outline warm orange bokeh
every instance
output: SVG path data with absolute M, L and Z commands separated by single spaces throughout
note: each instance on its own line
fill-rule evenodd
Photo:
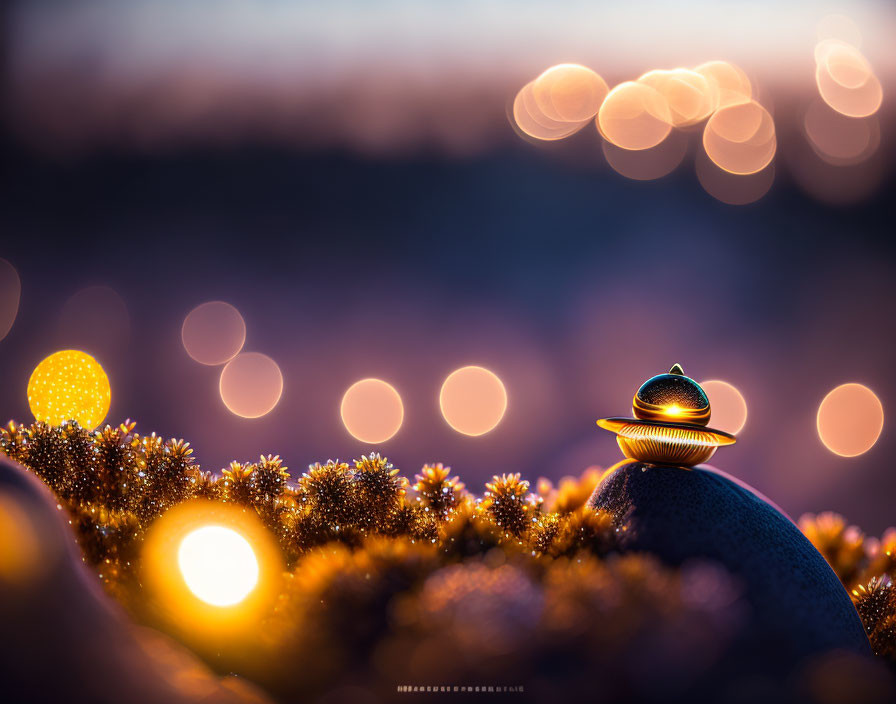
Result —
M 243 317 L 235 307 L 223 301 L 211 301 L 197 306 L 184 319 L 181 334 L 184 347 L 187 352 L 195 361 L 208 365 L 216 365 L 223 364 L 237 355 L 242 348 L 246 337 L 246 327 Z
M 817 415 L 817 429 L 822 442 L 832 452 L 843 457 L 852 457 L 860 455 L 872 448 L 881 434 L 884 417 L 882 404 L 876 395 L 866 386 L 856 383 L 846 383 L 835 388 L 827 394 L 820 404 Z
M 465 435 L 476 436 L 482 435 L 494 429 L 503 418 L 507 407 L 507 397 L 506 390 L 499 377 L 489 370 L 478 366 L 468 366 L 456 370 L 447 377 L 441 389 L 439 398 L 440 408 L 445 419 L 453 429 Z
M 266 415 L 278 404 L 283 388 L 283 379 L 279 366 L 269 356 L 256 352 L 238 354 L 222 370 L 219 385 L 220 395 L 226 407 L 234 414 L 246 418 L 256 418 Z
M 147 532 L 142 552 L 141 577 L 154 603 L 157 615 L 186 637 L 188 642 L 217 648 L 235 646 L 232 636 L 246 637 L 257 633 L 258 619 L 272 608 L 279 590 L 283 568 L 281 553 L 273 536 L 260 520 L 255 511 L 247 511 L 238 505 L 197 499 L 176 505 L 153 523 Z M 228 604 L 211 603 L 194 592 L 183 570 L 181 549 L 185 538 L 208 526 L 235 532 L 247 543 L 254 556 L 258 572 L 251 589 L 239 600 Z M 226 550 L 206 557 L 229 561 L 231 557 Z
M 703 136 L 704 151 L 717 166 L 731 173 L 745 175 L 759 172 L 773 160 L 777 147 L 774 121 L 766 109 L 753 100 L 721 108 L 707 121 Z
M 716 97 L 715 109 L 721 108 L 749 101 L 752 97 L 753 93 L 751 82 L 744 72 L 738 67 L 726 61 L 709 61 L 696 67 L 694 71 L 704 77 L 714 88 L 714 93 Z
M 590 68 L 576 64 L 561 64 L 547 69 L 532 84 L 533 97 L 542 114 L 553 120 L 572 123 L 577 123 L 592 119 L 597 113 L 609 90 L 605 80 Z
M 530 82 L 521 89 L 515 98 L 512 108 L 513 122 L 520 131 L 528 136 L 539 140 L 550 141 L 562 139 L 571 135 L 583 127 L 588 120 L 580 122 L 570 122 L 554 120 L 543 113 L 537 103 L 533 91 L 534 82 Z
M 816 81 L 819 93 L 825 102 L 836 111 L 850 117 L 866 117 L 874 114 L 879 109 L 882 102 L 882 87 L 870 64 L 858 49 L 839 40 L 827 40 L 819 43 L 815 52 L 816 64 Z
M 719 89 L 716 82 L 695 71 L 679 68 L 672 70 L 653 70 L 641 76 L 637 81 L 655 89 L 664 97 L 669 107 L 671 124 L 675 127 L 684 127 L 696 124 L 707 118 L 719 105 Z
M 729 383 L 721 380 L 708 380 L 700 383 L 710 401 L 711 411 L 710 425 L 714 428 L 736 435 L 742 430 L 746 422 L 748 413 L 745 399 L 738 389 Z
M 670 109 L 665 97 L 653 88 L 642 83 L 628 81 L 614 87 L 603 102 L 598 113 L 597 126 L 603 138 L 622 149 L 637 150 L 649 149 L 661 143 L 670 134 L 672 121 Z
M 354 383 L 345 393 L 341 403 L 340 412 L 343 423 L 350 434 L 364 443 L 377 444 L 387 441 L 397 433 L 403 422 L 404 410 L 401 398 L 395 388 L 386 382 L 376 378 L 367 378 Z
M 52 543 L 46 534 L 48 528 L 40 525 L 36 516 L 32 516 L 18 500 L 14 494 L 0 490 L 0 535 L 4 536 L 0 544 L 0 583 L 6 588 L 13 586 L 25 586 L 45 575 L 53 563 L 47 552 L 52 549 Z

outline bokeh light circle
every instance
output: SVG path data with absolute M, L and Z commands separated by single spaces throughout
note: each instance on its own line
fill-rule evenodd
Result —
M 246 326 L 243 317 L 235 307 L 223 301 L 212 301 L 201 304 L 189 312 L 184 320 L 181 333 L 183 345 L 188 354 L 196 361 L 206 365 L 218 365 L 226 363 L 237 355 L 242 348 L 246 337 Z
M 883 94 L 880 82 L 863 56 L 855 48 L 841 44 L 834 44 L 821 52 L 817 53 L 816 82 L 820 96 L 830 107 L 846 116 L 859 118 L 873 115 L 881 106 Z
M 164 622 L 177 629 L 191 644 L 219 652 L 230 643 L 236 647 L 257 632 L 259 623 L 275 604 L 281 591 L 284 570 L 283 555 L 276 539 L 255 511 L 247 511 L 237 504 L 194 498 L 171 507 L 148 527 L 141 551 L 141 580 L 149 599 L 160 606 L 158 614 Z
M 589 120 L 595 116 L 608 93 L 609 89 L 604 79 L 591 69 L 577 64 L 561 64 L 547 69 L 532 84 L 532 93 L 539 109 L 547 117 L 561 122 L 577 123 Z
M 820 42 L 814 52 L 816 63 L 825 69 L 828 76 L 838 85 L 844 88 L 853 89 L 859 88 L 865 84 L 873 73 L 870 63 L 857 48 L 841 41 L 832 40 Z
M 647 181 L 664 177 L 676 169 L 683 161 L 688 149 L 688 139 L 686 134 L 680 131 L 672 133 L 658 145 L 652 148 L 643 150 L 631 150 L 623 149 L 605 140 L 602 140 L 602 150 L 609 165 L 619 174 L 633 180 Z
M 765 168 L 773 160 L 777 147 L 774 122 L 768 111 L 754 100 L 724 107 L 715 112 L 706 123 L 703 135 L 704 150 L 711 160 L 720 168 L 731 173 L 745 175 L 756 173 Z
M 543 141 L 553 141 L 565 138 L 580 130 L 588 121 L 570 122 L 555 120 L 544 114 L 538 105 L 533 93 L 533 83 L 529 82 L 517 94 L 512 105 L 512 122 L 526 136 Z
M 701 74 L 691 70 L 679 68 L 672 70 L 653 70 L 641 76 L 637 81 L 655 89 L 664 97 L 669 108 L 670 124 L 675 127 L 684 127 L 696 124 L 707 118 L 718 107 L 719 91 L 717 84 Z
M 819 406 L 817 416 L 817 428 L 821 441 L 831 452 L 844 457 L 853 457 L 863 454 L 872 448 L 877 441 L 882 431 L 884 419 L 883 406 L 874 392 L 866 386 L 856 383 L 845 383 L 831 390 L 824 398 Z
M 56 525 L 46 525 L 46 517 L 39 512 L 34 510 L 30 502 L 23 502 L 15 489 L 4 488 L 0 492 L 0 533 L 3 537 L 0 541 L 0 581 L 7 589 L 11 586 L 20 589 L 31 585 L 46 578 L 58 564 L 59 549 L 63 547 L 54 533 L 52 537 L 48 534 Z
M 710 401 L 711 411 L 710 425 L 714 428 L 736 435 L 742 430 L 746 422 L 748 413 L 746 401 L 740 391 L 730 383 L 719 380 L 708 380 L 700 383 Z
M 76 350 L 63 350 L 48 356 L 37 365 L 28 382 L 27 389 L 28 402 L 35 419 L 53 425 L 58 425 L 65 421 L 75 420 L 84 428 L 93 429 L 105 419 L 111 403 L 111 390 L 109 380 L 101 365 L 89 354 Z
M 234 414 L 246 418 L 258 418 L 270 412 L 279 402 L 283 388 L 283 378 L 279 367 L 275 361 L 266 355 L 256 352 L 249 352 L 239 354 L 224 366 L 220 375 L 219 388 L 220 395 L 226 407 Z
M 710 196 L 726 204 L 738 206 L 747 205 L 763 198 L 769 191 L 775 179 L 775 164 L 771 163 L 759 172 L 747 175 L 735 174 L 720 168 L 706 155 L 705 151 L 701 150 L 696 154 L 695 165 L 696 174 L 699 182 Z
M 489 432 L 499 424 L 507 410 L 507 394 L 503 383 L 498 376 L 491 371 L 479 366 L 467 366 L 456 370 L 447 377 L 442 385 L 439 397 L 440 408 L 444 418 L 453 429 L 465 435 L 479 436 Z
M 710 61 L 696 67 L 694 71 L 704 77 L 712 87 L 715 103 L 712 109 L 717 109 L 749 101 L 752 97 L 753 92 L 751 82 L 743 70 L 733 64 L 723 61 Z
M 191 592 L 207 604 L 222 607 L 232 606 L 243 601 L 257 585 L 259 576 L 259 564 L 251 545 L 244 537 L 232 529 L 217 525 L 208 525 L 196 529 L 186 535 L 181 542 L 178 551 L 178 564 L 184 580 Z
M 392 438 L 399 430 L 403 422 L 404 410 L 400 395 L 392 385 L 380 379 L 366 378 L 355 383 L 348 388 L 341 401 L 340 413 L 343 424 L 351 435 L 362 442 L 372 444 L 382 443 Z
M 875 153 L 880 144 L 880 124 L 876 114 L 865 118 L 855 118 L 846 116 L 834 110 L 820 99 L 816 99 L 807 109 L 803 124 L 805 133 L 811 147 L 818 156 L 828 163 L 837 166 L 853 165 L 863 162 Z
M 7 336 L 17 316 L 20 301 L 21 287 L 21 281 L 18 273 L 14 266 L 6 259 L 0 258 L 0 341 Z
M 619 84 L 610 91 L 600 108 L 597 119 L 597 126 L 603 138 L 622 149 L 637 150 L 649 149 L 661 143 L 671 132 L 671 115 L 667 101 L 656 89 L 644 84 L 630 81 Z

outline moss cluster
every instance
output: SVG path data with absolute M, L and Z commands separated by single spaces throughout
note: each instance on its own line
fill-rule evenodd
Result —
M 804 515 L 799 522 L 800 528 L 825 558 L 850 592 L 874 651 L 896 664 L 896 546 L 896 529 L 890 528 L 879 539 L 866 536 L 858 527 L 851 525 L 840 515 L 831 512 Z
M 586 504 L 601 476 L 597 469 L 553 483 L 542 478 L 533 487 L 518 474 L 495 475 L 477 497 L 443 464 L 426 464 L 410 483 L 384 456 L 374 453 L 350 462 L 316 462 L 295 478 L 278 456 L 266 455 L 253 462 L 233 462 L 218 474 L 200 469 L 187 442 L 139 434 L 131 421 L 90 432 L 71 422 L 59 426 L 10 424 L 0 432 L 0 450 L 42 478 L 69 513 L 86 561 L 135 618 L 165 628 L 146 613 L 139 573 L 143 535 L 155 519 L 177 504 L 197 497 L 236 505 L 255 514 L 275 536 L 287 567 L 282 590 L 257 626 L 232 644 L 193 645 L 212 665 L 255 679 L 282 700 L 314 699 L 355 685 L 394 693 L 395 687 L 422 684 L 516 686 L 524 680 L 533 697 L 572 698 L 601 681 L 606 702 L 654 696 L 642 687 L 660 687 L 671 696 L 700 693 L 690 688 L 737 636 L 739 607 L 738 582 L 717 566 L 697 563 L 673 570 L 648 555 L 616 555 L 617 537 L 627 527 Z M 851 591 L 875 652 L 896 664 L 896 531 L 872 541 L 834 514 L 803 517 L 801 527 Z M 675 673 L 663 673 L 670 643 L 674 643 Z M 636 662 L 657 675 L 645 680 L 631 665 Z
M 445 554 L 477 555 L 497 546 L 538 555 L 570 555 L 583 548 L 606 554 L 612 547 L 616 528 L 606 515 L 588 510 L 584 505 L 598 478 L 592 472 L 577 480 L 568 478 L 556 489 L 544 480 L 536 493 L 518 473 L 495 476 L 480 500 L 468 492 L 462 482 L 441 464 L 424 465 L 412 485 L 386 458 L 375 452 L 349 463 L 334 460 L 313 463 L 294 482 L 280 456 L 265 455 L 253 462 L 232 462 L 218 474 L 201 470 L 187 441 L 137 433 L 135 424 L 129 420 L 116 427 L 108 426 L 90 433 L 73 421 L 57 427 L 38 422 L 28 426 L 11 423 L 0 431 L 0 450 L 38 475 L 51 488 L 71 515 L 88 561 L 96 565 L 132 557 L 150 523 L 174 505 L 196 497 L 237 504 L 255 511 L 276 535 L 290 566 L 310 549 L 336 541 L 355 548 L 372 535 L 432 544 Z

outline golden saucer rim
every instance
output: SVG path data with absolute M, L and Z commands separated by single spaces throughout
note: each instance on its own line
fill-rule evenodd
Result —
M 732 434 L 705 426 L 701 426 L 696 424 L 676 423 L 657 421 L 644 420 L 636 418 L 618 417 L 599 418 L 596 422 L 598 426 L 611 432 L 618 434 L 618 428 L 624 425 L 635 425 L 697 431 L 709 433 L 713 435 L 720 440 L 728 440 L 722 446 L 734 444 L 738 438 Z

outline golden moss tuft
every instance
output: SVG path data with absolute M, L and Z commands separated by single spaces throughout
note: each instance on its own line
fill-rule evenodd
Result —
M 526 533 L 533 518 L 532 505 L 528 499 L 529 495 L 529 482 L 521 479 L 519 473 L 495 475 L 491 482 L 487 483 L 484 498 L 481 504 L 482 508 L 500 528 L 517 538 L 522 538 Z
M 308 508 L 319 522 L 337 531 L 344 526 L 354 524 L 358 517 L 358 498 L 356 486 L 347 463 L 329 460 L 325 464 L 317 463 L 312 464 L 299 480 L 297 499 Z
M 800 518 L 799 527 L 829 564 L 843 583 L 848 586 L 854 586 L 868 557 L 866 550 L 865 535 L 855 526 L 848 525 L 843 517 L 833 512 L 826 512 L 817 515 L 807 514 Z
M 145 531 L 158 516 L 180 502 L 195 498 L 239 504 L 257 515 L 276 538 L 288 570 L 265 640 L 307 663 L 304 685 L 319 695 L 338 677 L 337 662 L 375 660 L 378 674 L 394 684 L 402 671 L 389 668 L 419 647 L 440 657 L 416 656 L 415 663 L 435 681 L 449 681 L 463 663 L 465 676 L 493 656 L 520 657 L 520 666 L 583 653 L 583 678 L 597 662 L 612 672 L 620 662 L 620 644 L 639 643 L 652 627 L 665 627 L 672 631 L 695 618 L 714 639 L 720 620 L 684 598 L 683 570 L 664 568 L 649 557 L 614 555 L 626 524 L 586 505 L 601 472 L 589 469 L 581 477 L 539 481 L 535 493 L 519 474 L 494 475 L 480 500 L 443 464 L 426 464 L 416 476 L 411 496 L 406 478 L 384 457 L 374 452 L 350 463 L 331 461 L 311 464 L 294 486 L 280 456 L 263 454 L 255 463 L 232 462 L 218 478 L 198 466 L 188 442 L 137 433 L 133 422 L 88 432 L 73 422 L 55 426 L 37 422 L 27 426 L 11 423 L 0 430 L 0 450 L 36 474 L 55 492 L 61 507 L 67 511 L 87 563 L 93 567 L 111 593 L 132 609 L 141 610 L 140 549 Z M 849 589 L 876 653 L 896 663 L 896 599 L 892 582 L 896 565 L 896 530 L 888 530 L 880 540 L 867 537 L 836 514 L 805 515 L 799 525 Z M 702 639 L 691 655 L 697 657 L 707 649 Z M 583 630 L 582 624 L 598 621 L 602 628 Z
M 417 494 L 417 499 L 425 509 L 441 520 L 445 519 L 467 495 L 465 491 L 465 485 L 460 480 L 458 476 L 450 477 L 451 469 L 441 463 L 425 464 L 420 473 L 415 476 L 414 490 Z
M 397 521 L 397 514 L 402 510 L 402 502 L 408 482 L 390 462 L 378 453 L 372 453 L 355 461 L 353 473 L 359 510 L 357 521 L 363 527 L 369 529 Z
M 867 585 L 860 585 L 853 589 L 851 594 L 854 605 L 861 618 L 873 650 L 876 654 L 891 655 L 895 653 L 896 641 L 893 626 L 896 621 L 896 587 L 888 576 L 872 578 Z
M 251 505 L 255 497 L 254 484 L 255 465 L 250 463 L 243 463 L 232 461 L 228 467 L 222 471 L 221 493 L 224 502 L 246 505 Z
M 258 463 L 254 465 L 251 484 L 252 501 L 257 504 L 269 506 L 282 496 L 287 487 L 290 476 L 279 455 L 269 455 L 260 455 Z

